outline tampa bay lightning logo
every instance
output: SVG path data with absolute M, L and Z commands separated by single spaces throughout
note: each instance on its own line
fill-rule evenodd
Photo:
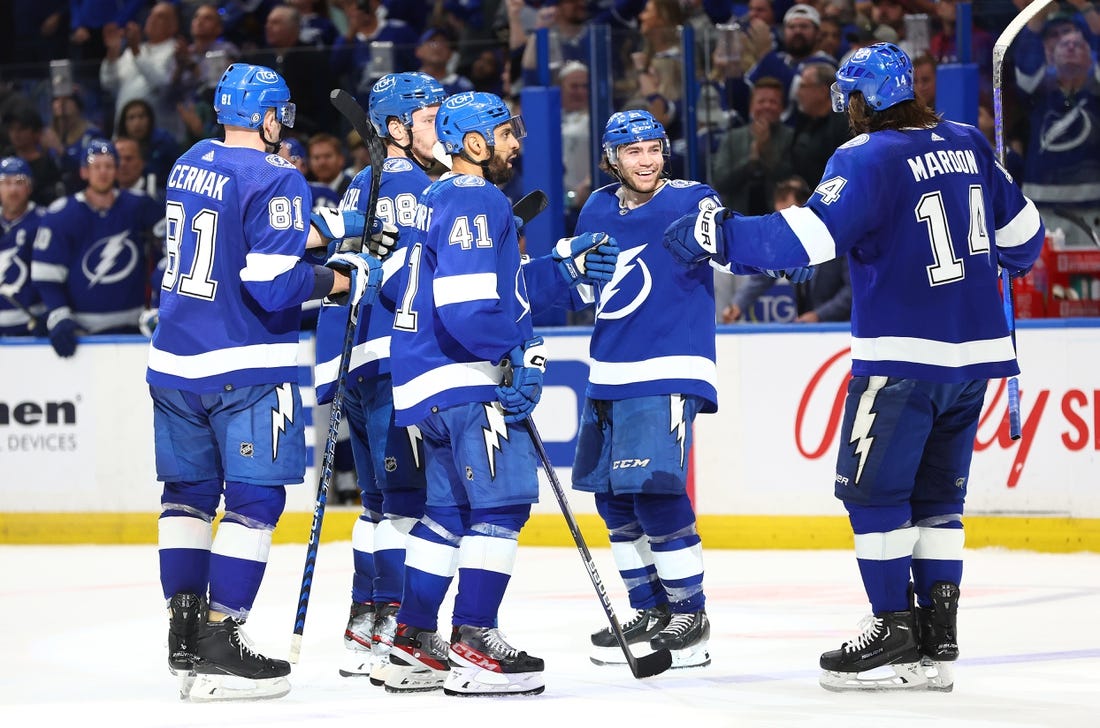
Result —
M 20 246 L 18 243 L 15 247 L 11 247 L 5 250 L 0 250 L 0 294 L 13 295 L 22 289 L 28 278 L 28 268 L 26 264 L 18 255 Z M 18 234 L 25 235 L 25 231 L 21 230 Z
M 110 285 L 126 279 L 133 273 L 138 264 L 140 256 L 137 245 L 127 237 L 129 232 L 124 232 L 95 241 L 81 260 L 82 271 L 90 289 L 98 284 Z
M 652 290 L 652 275 L 641 255 L 648 245 L 643 245 L 623 251 L 619 254 L 615 270 L 611 280 L 603 289 L 597 309 L 596 317 L 605 320 L 614 320 L 627 317 L 639 308 L 646 300 Z
M 1076 105 L 1064 113 L 1048 112 L 1043 120 L 1039 139 L 1041 151 L 1053 153 L 1072 151 L 1085 144 L 1093 133 L 1093 118 L 1085 107 L 1089 98 L 1082 97 Z
M 531 313 L 531 308 L 521 265 L 516 272 L 514 294 L 516 299 L 520 305 L 520 313 L 515 320 L 518 322 Z

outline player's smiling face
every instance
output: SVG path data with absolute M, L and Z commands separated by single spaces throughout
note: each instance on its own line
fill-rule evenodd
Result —
M 623 180 L 628 186 L 643 194 L 655 191 L 660 184 L 665 160 L 663 151 L 664 143 L 658 139 L 621 145 L 616 150 L 616 165 Z

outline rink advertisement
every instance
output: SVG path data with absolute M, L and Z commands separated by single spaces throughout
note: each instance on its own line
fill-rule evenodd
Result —
M 718 338 L 719 412 L 696 419 L 691 485 L 704 535 L 713 545 L 836 546 L 847 532 L 842 506 L 833 497 L 834 467 L 850 361 L 848 332 L 839 326 L 748 325 L 724 328 Z M 138 337 L 115 337 L 82 345 L 73 359 L 59 360 L 47 344 L 0 341 L 0 542 L 11 539 L 15 523 L 26 534 L 29 514 L 83 513 L 97 516 L 156 513 L 159 495 L 152 458 L 151 405 L 143 378 L 148 342 Z M 968 522 L 990 526 L 971 529 L 970 543 L 1062 550 L 1100 550 L 1100 369 L 1100 321 L 1025 324 L 1018 333 L 1023 437 L 1015 442 L 1008 437 L 1004 380 L 991 381 L 977 434 L 967 502 Z M 587 330 L 545 329 L 550 356 L 545 392 L 534 417 L 562 482 L 567 486 L 588 369 Z M 537 543 L 544 531 L 564 532 L 555 500 L 547 489 L 526 533 Z M 287 519 L 309 516 L 315 495 L 316 470 L 308 471 L 304 486 L 289 488 Z M 595 518 L 591 495 L 570 490 L 571 506 L 586 524 Z M 354 511 L 332 508 L 333 520 L 354 519 Z M 309 360 L 311 342 L 304 339 L 302 361 Z M 324 448 L 324 439 L 314 443 L 318 460 Z M 155 538 L 155 518 L 145 524 Z M 307 407 L 314 398 L 303 389 Z

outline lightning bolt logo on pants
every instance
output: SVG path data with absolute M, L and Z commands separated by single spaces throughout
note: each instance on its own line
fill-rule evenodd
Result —
M 685 400 L 683 395 L 672 395 L 670 398 L 670 433 L 674 433 L 680 448 L 680 466 L 683 467 L 685 456 L 686 424 L 684 416 L 684 404 Z
M 285 433 L 287 421 L 293 424 L 293 391 L 290 383 L 285 383 L 275 388 L 277 399 L 277 407 L 272 409 L 272 461 L 277 460 L 279 440 L 279 433 Z
M 855 483 L 859 482 L 867 457 L 875 439 L 870 432 L 877 415 L 872 410 L 877 393 L 885 386 L 888 378 L 884 376 L 870 376 L 868 383 L 868 387 L 860 396 L 855 415 L 849 440 L 849 444 L 855 444 L 855 453 L 860 457 L 855 477 Z
M 483 428 L 484 439 L 486 447 L 487 459 L 491 478 L 495 478 L 495 452 L 501 451 L 501 439 L 508 441 L 507 426 L 503 418 L 503 413 L 493 404 L 486 403 L 484 407 L 488 426 Z

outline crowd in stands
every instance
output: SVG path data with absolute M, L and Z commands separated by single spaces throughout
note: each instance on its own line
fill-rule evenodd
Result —
M 474 89 L 496 93 L 518 106 L 521 88 L 539 83 L 537 30 L 548 29 L 551 82 L 561 86 L 566 232 L 591 190 L 606 180 L 591 180 L 589 138 L 590 38 L 596 26 L 609 27 L 613 110 L 646 108 L 664 124 L 673 141 L 672 175 L 685 176 L 686 137 L 696 135 L 700 177 L 712 184 L 730 207 L 752 215 L 773 209 L 775 184 L 795 176 L 814 189 L 833 150 L 850 138 L 845 119 L 831 110 L 830 88 L 836 67 L 852 51 L 880 40 L 896 43 L 914 59 L 916 92 L 935 106 L 937 66 L 959 62 L 955 25 L 960 0 L 345 0 L 15 0 L 0 12 L 0 67 L 0 157 L 19 157 L 32 170 L 31 202 L 42 207 L 84 189 L 81 167 L 88 142 L 101 138 L 115 141 L 119 160 L 117 186 L 160 199 L 177 156 L 201 139 L 220 135 L 212 110 L 212 91 L 226 65 L 237 59 L 272 67 L 286 79 L 297 107 L 296 155 L 317 196 L 314 204 L 335 205 L 348 181 L 366 162 L 363 145 L 328 104 L 328 90 L 338 86 L 354 91 L 363 103 L 373 80 L 390 71 L 422 70 L 439 80 L 449 94 Z M 1049 222 L 1063 227 L 1068 244 L 1093 244 L 1100 224 L 1100 7 L 1089 0 L 1062 0 L 1022 31 L 1008 56 L 1005 93 L 1006 165 Z M 971 59 L 979 71 L 978 125 L 992 138 L 992 43 L 1028 0 L 983 0 L 972 5 Z M 684 129 L 684 54 L 680 27 L 695 29 L 696 130 Z M 720 301 L 719 318 L 731 301 Z

